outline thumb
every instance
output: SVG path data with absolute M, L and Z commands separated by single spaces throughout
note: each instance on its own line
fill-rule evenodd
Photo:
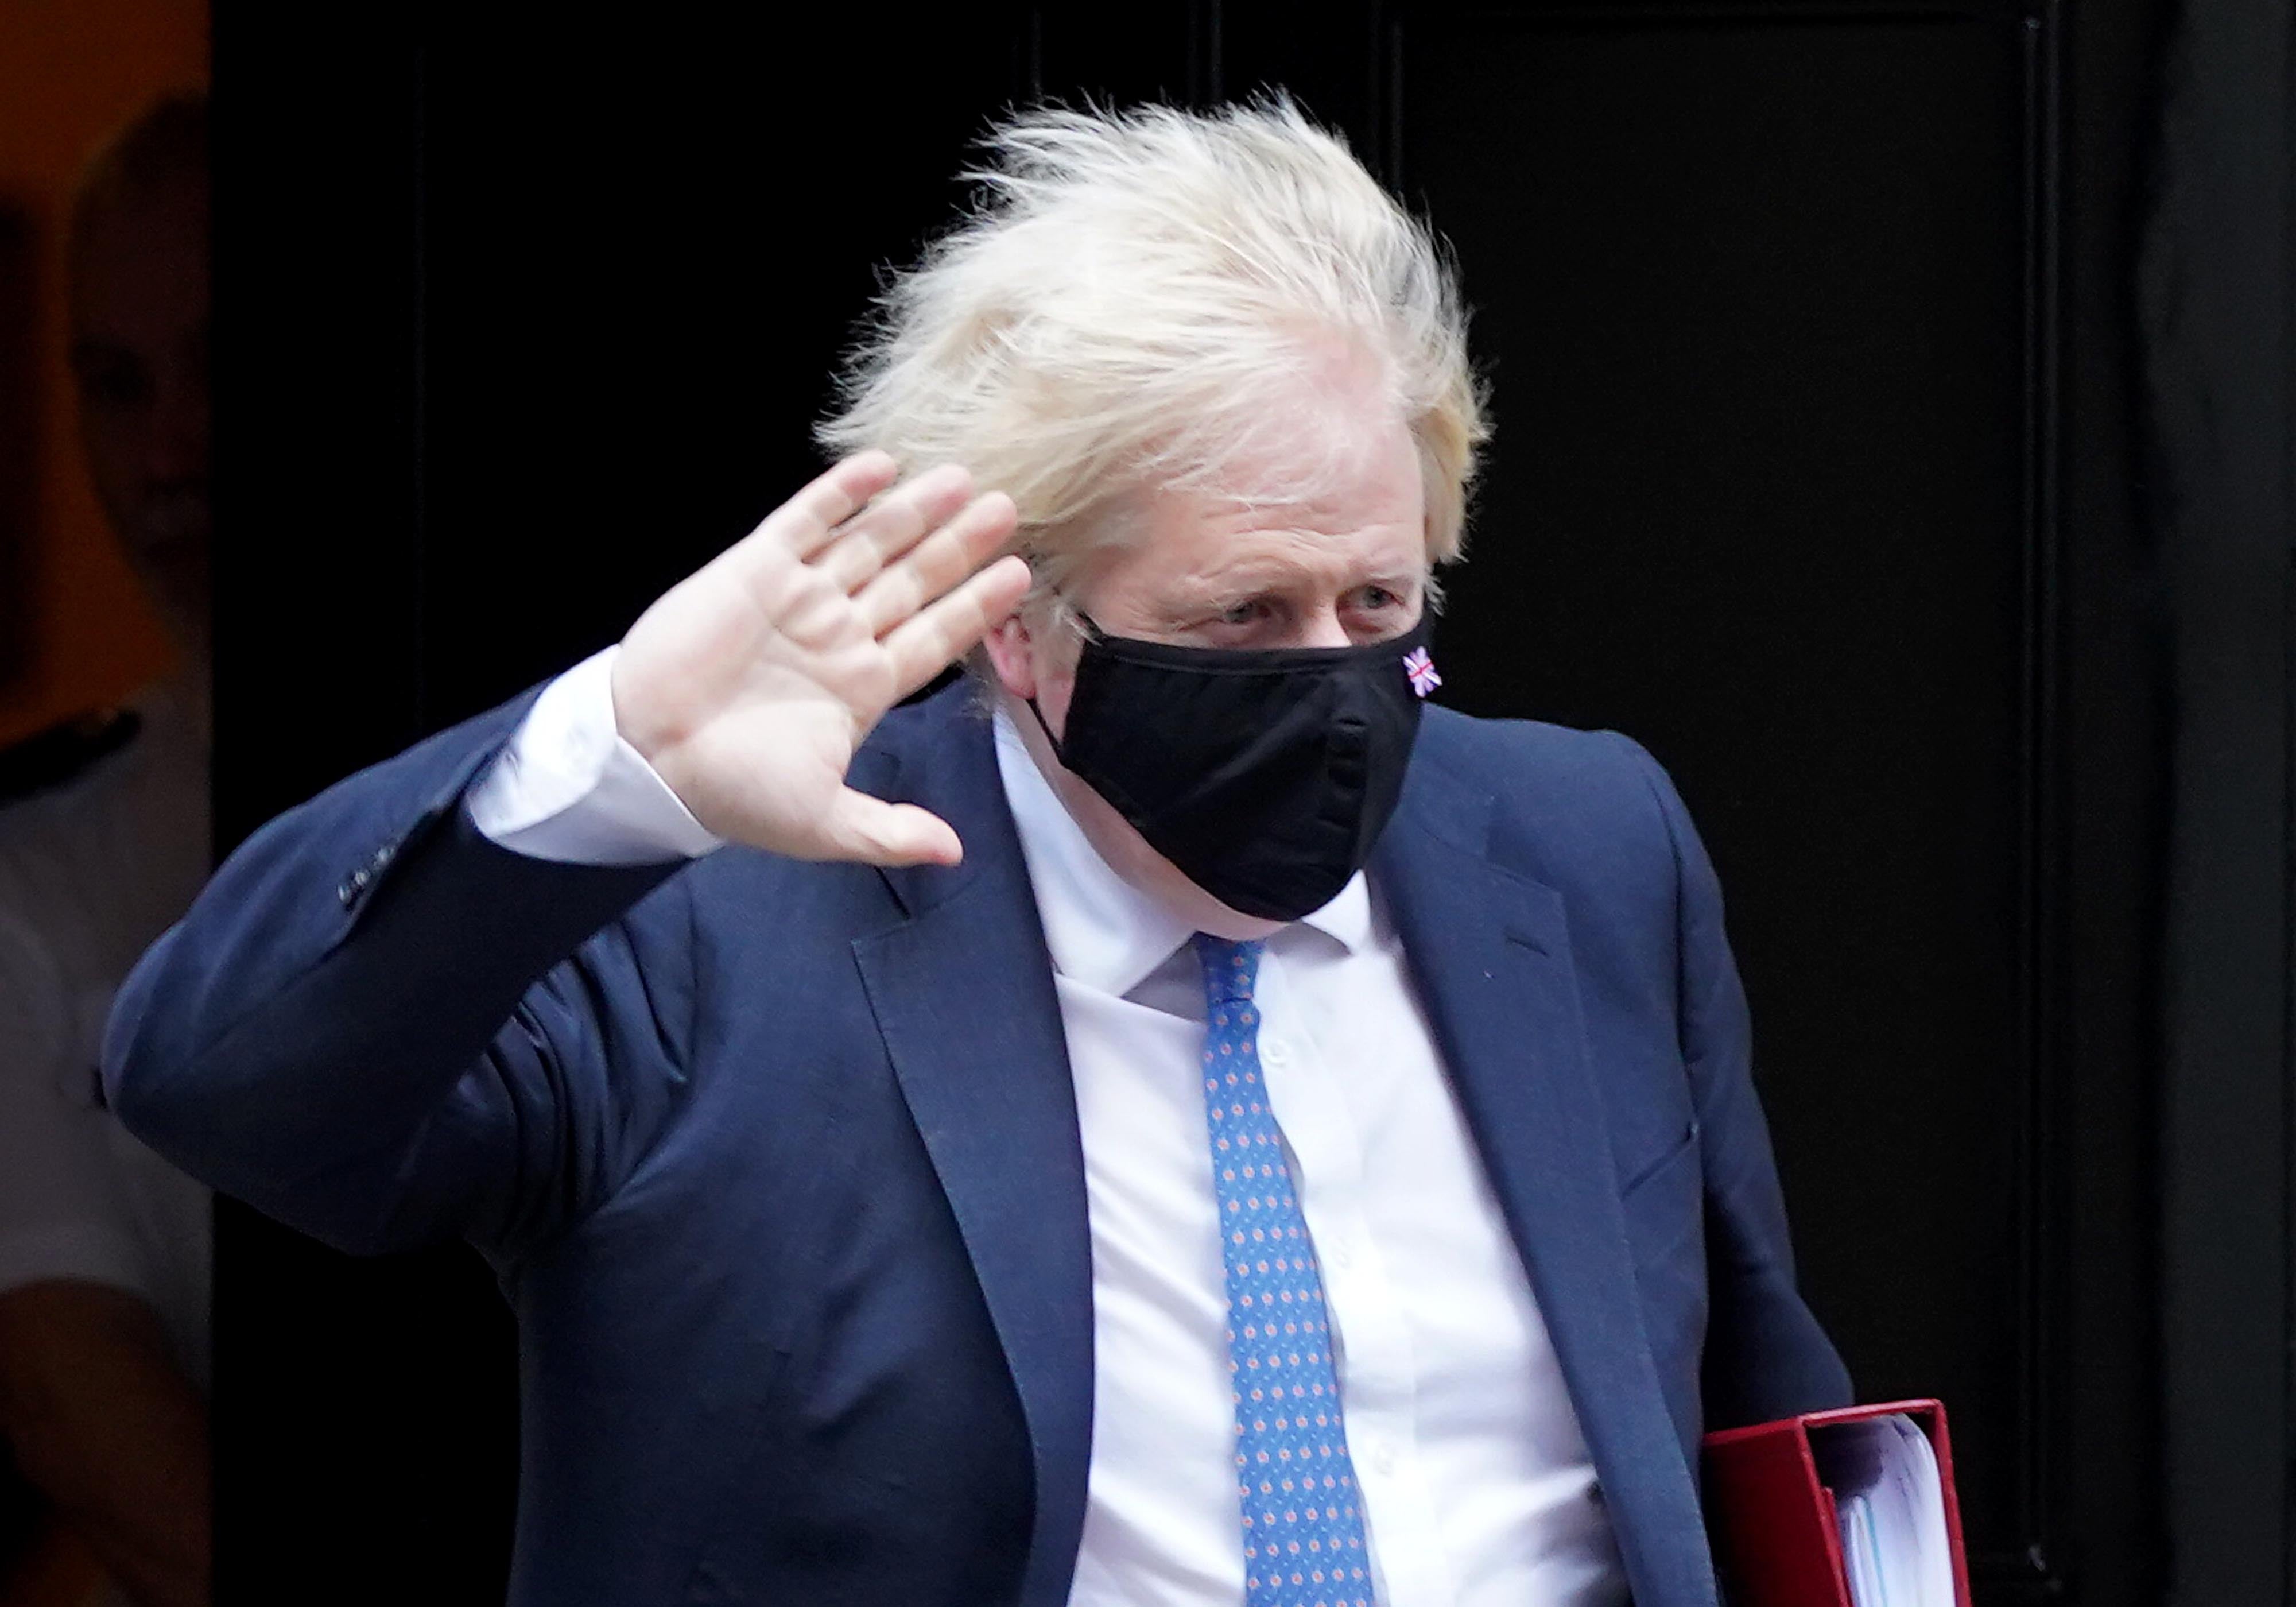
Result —
M 833 854 L 852 861 L 888 866 L 917 864 L 956 865 L 962 860 L 963 848 L 955 830 L 938 816 L 914 804 L 890 804 L 850 788 L 845 788 L 832 807 L 824 834 Z

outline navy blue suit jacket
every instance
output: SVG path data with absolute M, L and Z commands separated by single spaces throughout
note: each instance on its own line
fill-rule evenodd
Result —
M 432 739 L 275 821 L 243 845 L 122 989 L 107 1042 L 107 1091 L 126 1125 L 196 1176 L 334 1245 L 370 1252 L 464 1236 L 493 1262 L 521 1327 L 523 1444 L 513 1603 L 1061 1603 L 1069 1587 L 1084 1511 L 1094 1388 L 1090 1258 L 1079 1134 L 1050 965 L 985 720 L 961 686 L 884 720 L 856 763 L 856 784 L 940 813 L 967 846 L 964 865 L 884 872 L 726 849 L 683 868 L 578 868 L 521 858 L 479 835 L 459 800 L 524 714 L 523 700 Z M 1665 775 L 1626 739 L 1428 710 L 1401 805 L 1373 861 L 1475 1139 L 1553 1337 L 1641 1607 L 1695 1607 L 1716 1599 L 1694 1471 L 1701 1429 L 1846 1402 L 1846 1375 L 1795 1290 L 1772 1157 L 1748 1067 L 1748 1028 L 1711 868 Z

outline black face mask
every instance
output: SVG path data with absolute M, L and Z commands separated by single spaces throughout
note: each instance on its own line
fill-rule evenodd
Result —
M 1431 621 L 1424 618 L 1405 635 L 1364 647 L 1261 650 L 1204 649 L 1105 636 L 1095 627 L 1080 654 L 1062 739 L 1046 734 L 1061 762 L 1112 805 L 1156 849 L 1215 899 L 1244 914 L 1290 922 L 1329 903 L 1367 860 L 1398 799 L 1424 696 L 1439 682 L 1423 648 Z

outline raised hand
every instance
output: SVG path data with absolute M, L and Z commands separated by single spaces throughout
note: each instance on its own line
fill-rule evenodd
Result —
M 754 532 L 660 598 L 629 629 L 612 669 L 617 725 L 702 824 L 721 837 L 796 857 L 881 864 L 957 863 L 963 851 L 954 829 L 920 807 L 889 804 L 848 787 L 844 778 L 857 749 L 886 709 L 930 680 L 1009 614 L 1030 584 L 1026 563 L 1012 555 L 981 567 L 1014 529 L 1014 506 L 1001 492 L 974 496 L 968 473 L 949 464 L 898 484 L 893 459 L 872 451 L 842 461 L 767 517 Z

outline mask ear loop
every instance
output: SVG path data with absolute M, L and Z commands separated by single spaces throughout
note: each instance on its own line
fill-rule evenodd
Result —
M 1062 741 L 1052 733 L 1035 696 L 1025 699 L 1026 704 L 1040 728 L 1055 758 L 1066 767 L 1065 753 Z M 1076 616 L 1084 624 L 1086 644 L 1104 639 L 1105 634 L 1088 615 L 1078 610 Z
M 1062 742 L 1051 731 L 1036 700 L 1033 696 L 1024 701 L 1034 717 L 1055 758 L 1066 768 L 1066 763 Z

